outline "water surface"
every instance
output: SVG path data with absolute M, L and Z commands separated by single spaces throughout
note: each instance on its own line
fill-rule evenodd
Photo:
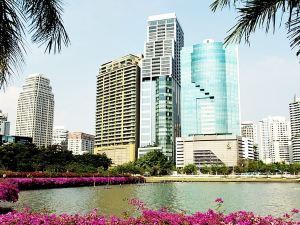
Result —
M 123 215 L 124 212 L 133 213 L 133 207 L 128 205 L 128 199 L 137 198 L 143 201 L 149 207 L 153 209 L 158 209 L 162 207 L 168 207 L 174 210 L 185 210 L 189 213 L 200 211 L 204 211 L 215 206 L 214 200 L 219 197 L 224 198 L 224 209 L 228 212 L 240 210 L 244 210 L 253 211 L 260 215 L 269 215 L 280 216 L 294 208 L 300 208 L 300 184 L 294 183 L 166 183 L 162 184 L 156 184 L 111 186 L 107 188 L 103 186 L 89 187 L 49 189 L 28 191 L 21 191 L 19 201 L 15 204 L 15 208 L 20 209 L 26 206 L 37 211 L 43 211 L 56 213 L 83 214 L 87 213 L 96 208 L 98 209 L 101 214 L 110 215 Z

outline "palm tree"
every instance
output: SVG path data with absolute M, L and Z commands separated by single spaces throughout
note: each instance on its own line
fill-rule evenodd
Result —
M 0 89 L 4 87 L 7 83 L 9 78 L 21 69 L 24 63 L 24 55 L 26 51 L 25 39 L 28 32 L 31 36 L 31 42 L 41 45 L 46 45 L 45 52 L 51 53 L 52 52 L 57 53 L 61 51 L 62 45 L 68 46 L 70 42 L 69 38 L 63 24 L 62 17 L 63 10 L 62 5 L 62 0 L 0 0 Z
M 235 42 L 240 43 L 243 39 L 248 44 L 251 34 L 255 32 L 257 28 L 263 28 L 267 34 L 271 28 L 274 34 L 278 22 L 279 27 L 286 18 L 285 24 L 284 22 L 287 31 L 287 35 L 290 41 L 290 45 L 292 49 L 296 48 L 296 55 L 300 57 L 300 0 L 214 0 L 210 7 L 214 13 L 218 9 L 222 9 L 226 7 L 232 7 L 238 12 L 237 23 L 229 31 L 229 35 L 225 39 L 225 44 L 230 44 L 228 43 Z

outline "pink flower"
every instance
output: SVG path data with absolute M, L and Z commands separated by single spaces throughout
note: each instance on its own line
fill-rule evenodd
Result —
M 224 202 L 223 198 L 218 198 L 214 200 L 216 201 L 215 202 L 220 204 L 224 203 Z
M 292 208 L 291 212 L 294 214 L 298 214 L 299 212 L 299 210 L 294 208 L 293 210 Z

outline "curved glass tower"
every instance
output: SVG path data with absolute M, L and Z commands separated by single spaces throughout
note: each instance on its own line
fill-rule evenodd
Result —
M 227 134 L 240 135 L 240 115 L 239 92 L 239 85 L 238 54 L 238 50 L 236 46 L 224 47 L 222 42 L 218 42 L 208 39 L 201 44 L 197 44 L 190 47 L 184 47 L 181 52 L 181 116 L 182 138 L 190 135 L 215 134 Z

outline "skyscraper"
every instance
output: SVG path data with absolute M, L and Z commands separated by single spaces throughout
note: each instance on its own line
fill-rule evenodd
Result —
M 291 157 L 290 151 L 291 145 L 290 140 L 291 136 L 290 129 L 290 124 L 285 117 L 269 117 L 259 121 L 259 136 L 260 134 L 259 143 L 260 159 L 266 163 L 285 162 L 290 162 L 290 155 Z
M 180 136 L 180 88 L 181 84 L 180 69 L 180 51 L 184 44 L 184 34 L 175 14 L 171 13 L 148 17 L 147 34 L 147 39 L 145 46 L 144 58 L 142 61 L 141 86 L 140 115 L 140 147 L 145 147 L 151 145 L 159 146 L 164 154 L 170 158 L 174 157 L 175 143 L 175 138 Z
M 0 135 L 3 135 L 8 136 L 10 132 L 10 123 L 11 122 L 7 121 L 8 117 L 8 114 L 6 114 L 2 113 L 2 110 L 0 110 Z
M 258 143 L 257 136 L 257 128 L 256 124 L 252 121 L 244 121 L 243 123 L 242 121 L 241 128 L 241 135 L 244 137 L 252 139 L 254 144 L 257 144 Z
M 229 46 L 225 48 L 222 42 L 215 42 L 211 39 L 207 39 L 201 44 L 196 44 L 192 46 L 183 48 L 181 52 L 181 104 L 181 129 L 182 137 L 186 137 L 190 135 L 203 134 L 225 134 L 240 135 L 240 109 L 239 86 L 238 51 L 237 46 Z
M 290 119 L 291 125 L 291 138 L 292 144 L 293 158 L 293 162 L 300 162 L 300 98 L 296 98 L 296 95 L 293 102 L 289 104 Z
M 125 163 L 130 161 L 134 161 L 137 153 L 139 132 L 139 108 L 140 72 L 140 57 L 132 55 L 128 55 L 101 65 L 100 71 L 97 77 L 97 92 L 96 115 L 96 127 L 95 148 L 94 153 L 105 153 L 116 165 Z
M 17 111 L 16 128 L 16 135 L 21 136 L 33 137 L 33 143 L 37 145 L 38 147 L 51 145 L 52 136 L 53 128 L 54 106 L 54 96 L 50 84 L 50 80 L 43 75 L 39 74 L 32 74 L 26 78 L 25 84 L 23 85 L 23 89 L 19 96 L 18 103 Z

